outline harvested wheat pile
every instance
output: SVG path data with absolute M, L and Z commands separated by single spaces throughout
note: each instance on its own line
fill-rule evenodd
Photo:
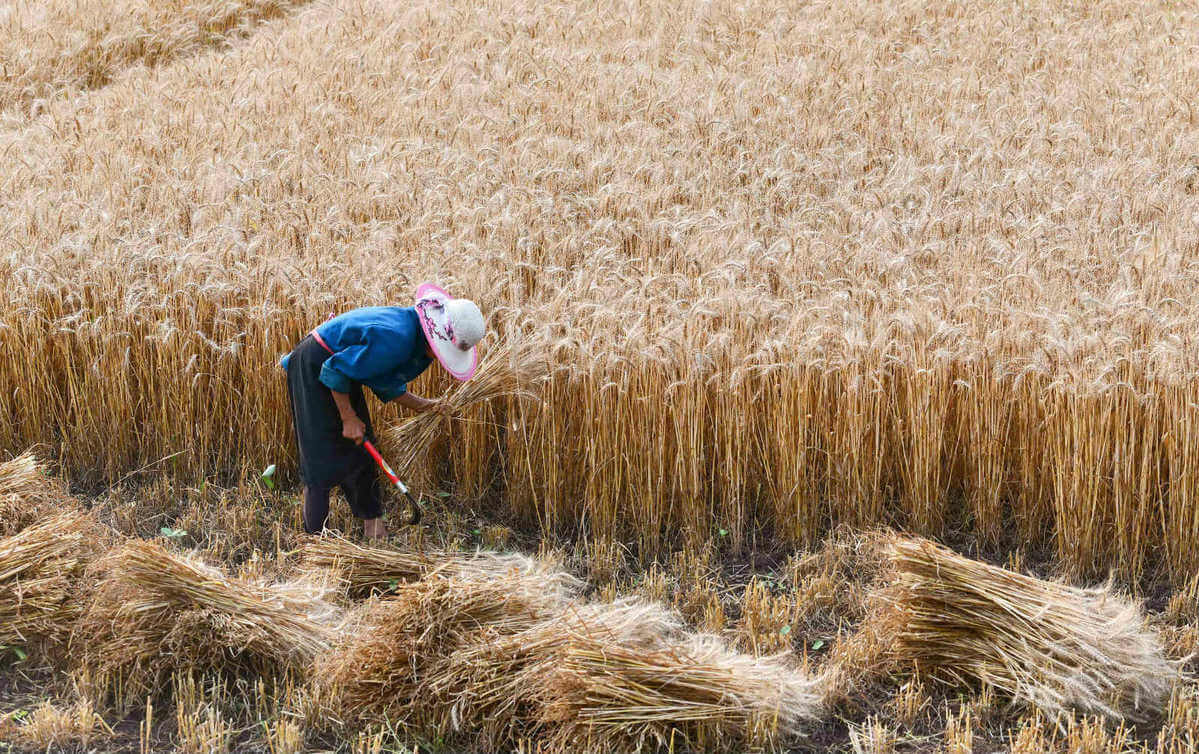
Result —
M 44 467 L 32 452 L 28 451 L 0 465 L 0 536 L 10 536 L 39 520 L 63 509 L 77 507 L 64 490 L 61 483 L 48 475 Z
M 351 595 L 358 597 L 393 588 L 396 584 L 419 580 L 444 563 L 444 559 L 434 552 L 403 550 L 388 547 L 361 544 L 330 533 L 326 533 L 321 536 L 307 539 L 301 546 L 302 567 L 306 570 L 324 570 L 338 578 Z
M 733 653 L 718 639 L 688 635 L 675 615 L 656 604 L 633 601 L 579 605 L 568 590 L 549 588 L 543 569 L 448 574 L 448 568 L 368 604 L 343 649 L 320 656 L 316 670 L 317 696 L 329 715 L 356 722 L 401 721 L 425 736 L 454 737 L 491 750 L 510 748 L 531 737 L 545 733 L 554 748 L 565 751 L 598 746 L 609 751 L 636 751 L 658 744 L 717 749 L 774 742 L 799 734 L 820 708 L 819 682 L 787 667 L 782 658 L 754 658 Z
M 1141 610 L 1105 588 L 1079 589 L 1030 577 L 963 557 L 925 540 L 895 538 L 886 549 L 897 575 L 889 593 L 893 606 L 893 650 L 898 660 L 951 684 L 987 684 L 1050 714 L 1072 709 L 1117 718 L 1141 719 L 1158 711 L 1181 673 L 1180 665 L 1166 659 L 1160 639 L 1148 628 Z
M 248 669 L 265 676 L 306 669 L 330 643 L 336 614 L 324 599 L 326 590 L 317 583 L 295 582 L 278 586 L 230 577 L 192 556 L 173 553 L 156 543 L 135 540 L 110 552 L 94 569 L 100 577 L 99 587 L 71 642 L 82 666 L 108 690 L 115 691 L 127 701 L 158 692 L 174 672 Z
M 679 617 L 658 604 L 633 599 L 611 603 L 584 605 L 569 604 L 552 616 L 516 632 L 486 628 L 447 655 L 436 668 L 430 689 L 441 707 L 434 719 L 438 733 L 470 733 L 477 743 L 489 750 L 511 749 L 540 731 L 545 722 L 542 708 L 546 702 L 545 687 L 571 635 L 599 633 L 615 644 L 631 647 L 651 647 L 683 636 Z
M 104 539 L 102 530 L 89 515 L 78 512 L 69 512 L 55 516 L 0 541 L 0 645 L 25 646 L 37 642 L 57 643 L 67 638 L 80 614 L 77 590 L 80 578 Z
M 564 594 L 546 587 L 539 573 L 515 573 L 495 578 L 469 578 L 438 575 L 396 588 L 395 593 L 365 606 L 359 620 L 345 632 L 351 637 L 348 646 L 318 658 L 316 674 L 318 698 L 334 701 L 329 712 L 359 719 L 385 718 L 436 727 L 447 707 L 445 700 L 453 691 L 440 682 L 440 667 L 454 651 L 479 641 L 488 642 L 525 630 L 563 609 Z
M 360 597 L 395 589 L 398 585 L 419 580 L 431 574 L 468 578 L 527 576 L 539 579 L 541 587 L 562 595 L 579 591 L 582 586 L 580 581 L 551 562 L 518 554 L 479 551 L 471 553 L 439 550 L 421 551 L 404 550 L 386 546 L 360 544 L 338 536 L 327 534 L 307 540 L 301 547 L 303 567 L 309 570 L 324 570 L 333 575 L 352 596 Z
M 740 751 L 747 747 L 773 746 L 803 734 L 805 725 L 817 719 L 822 703 L 822 682 L 790 668 L 781 657 L 759 658 L 736 653 L 715 637 L 690 637 L 682 643 L 641 646 L 623 643 L 618 635 L 584 625 L 574 632 L 550 665 L 540 693 L 545 697 L 540 715 L 552 748 L 558 751 L 600 750 L 610 752 L 634 752 L 659 750 Z

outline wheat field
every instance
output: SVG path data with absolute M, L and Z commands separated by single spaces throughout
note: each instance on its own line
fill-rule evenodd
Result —
M 1199 12 L 1180 2 L 857 1 L 653 2 L 290 0 L 12 0 L 0 4 L 0 452 L 6 458 L 39 447 L 82 492 L 149 476 L 172 490 L 235 487 L 272 462 L 294 484 L 295 452 L 279 356 L 328 315 L 355 306 L 406 303 L 423 280 L 479 301 L 493 331 L 483 345 L 515 344 L 542 356 L 533 390 L 474 405 L 409 473 L 418 491 L 448 490 L 459 510 L 482 511 L 534 539 L 576 544 L 591 557 L 620 550 L 648 576 L 683 551 L 736 560 L 817 550 L 832 532 L 889 526 L 1001 557 L 1043 552 L 1054 572 L 1088 586 L 1112 575 L 1124 588 L 1186 603 L 1199 567 L 1199 297 L 1199 112 Z M 274 528 L 213 545 L 215 554 L 279 545 L 281 521 Z M 853 734 L 882 748 L 890 733 L 875 719 Z M 452 386 L 433 369 L 413 390 L 438 395 Z M 718 626 L 720 603 L 705 595 L 693 612 Z M 375 404 L 380 427 L 400 416 Z
M 0 445 L 16 452 L 35 442 L 51 444 L 74 479 L 96 484 L 173 453 L 170 473 L 192 477 L 284 462 L 293 454 L 277 356 L 332 312 L 357 305 L 407 301 L 418 281 L 435 280 L 482 303 L 496 332 L 517 333 L 542 345 L 551 370 L 542 407 L 496 406 L 460 433 L 468 461 L 438 472 L 464 496 L 496 498 L 542 529 L 622 539 L 651 555 L 728 530 L 738 551 L 762 540 L 810 544 L 833 525 L 887 522 L 936 536 L 954 513 L 985 543 L 1011 532 L 1051 547 L 1079 575 L 1164 569 L 1180 581 L 1197 567 L 1194 344 L 1199 156 L 1191 97 L 1197 80 L 1194 15 L 1172 3 L 809 3 L 548 3 L 394 4 L 344 0 L 288 9 L 286 3 L 7 4 L 5 14 L 0 242 L 5 302 L 0 328 L 8 357 L 0 375 Z

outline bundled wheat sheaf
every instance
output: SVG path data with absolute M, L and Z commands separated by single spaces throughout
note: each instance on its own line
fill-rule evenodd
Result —
M 80 606 L 85 590 L 78 588 L 84 572 L 97 555 L 103 539 L 101 529 L 90 516 L 76 511 L 51 517 L 14 535 L 0 539 L 0 646 L 26 646 L 35 642 L 60 642 L 68 637 L 81 612 Z
M 193 556 L 174 553 L 156 543 L 133 540 L 112 551 L 94 567 L 100 579 L 96 593 L 76 629 L 70 646 L 77 662 L 112 691 L 132 700 L 144 699 L 146 694 L 159 692 L 174 673 L 182 671 L 234 671 L 242 667 L 269 677 L 291 670 L 302 671 L 329 645 L 338 615 L 324 600 L 324 591 L 316 582 L 274 585 L 233 578 Z
M 361 597 L 395 588 L 398 584 L 420 580 L 433 574 L 474 579 L 496 578 L 508 576 L 540 580 L 541 589 L 550 594 L 566 596 L 581 591 L 582 583 L 575 577 L 543 559 L 518 554 L 487 551 L 469 552 L 407 549 L 358 543 L 333 534 L 327 534 L 304 542 L 301 548 L 302 561 L 308 570 L 329 572 L 353 596 Z
M 43 465 L 32 452 L 27 451 L 8 461 L 0 462 L 0 537 L 16 533 L 33 523 L 49 515 L 77 506 L 66 494 L 61 482 L 48 475 Z
M 364 614 L 342 650 L 323 657 L 314 676 L 332 693 L 334 711 L 367 719 L 393 719 L 416 723 L 436 721 L 450 706 L 451 696 L 463 690 L 451 687 L 438 690 L 437 674 L 449 655 L 463 644 L 486 642 L 523 630 L 562 606 L 559 596 L 541 589 L 540 578 L 517 575 L 500 579 L 464 579 L 436 576 L 397 588 L 396 592 L 365 608 Z
M 719 639 L 689 635 L 676 617 L 655 605 L 633 601 L 581 604 L 566 590 L 547 588 L 555 580 L 535 570 L 460 570 L 454 575 L 437 571 L 369 604 L 340 648 L 321 657 L 313 676 L 332 719 L 401 721 L 418 733 L 457 737 L 490 747 L 511 747 L 537 734 L 554 750 L 573 751 L 582 747 L 614 752 L 651 750 L 663 745 L 715 751 L 794 738 L 815 719 L 821 704 L 820 683 L 789 667 L 783 658 L 753 658 L 731 652 Z
M 513 343 L 509 341 L 489 348 L 480 363 L 475 375 L 471 380 L 452 389 L 445 398 L 447 413 L 427 412 L 401 423 L 389 432 L 391 443 L 402 452 L 397 458 L 397 472 L 404 473 L 414 468 L 430 447 L 448 435 L 454 416 L 461 416 L 474 406 L 509 397 L 513 401 L 534 398 L 534 383 L 545 375 L 547 370 L 546 357 L 536 342 Z M 475 420 L 487 424 L 486 420 Z
M 891 648 L 896 657 L 921 671 L 954 684 L 980 684 L 1001 690 L 1013 699 L 1052 715 L 1071 710 L 1117 718 L 1143 719 L 1159 712 L 1182 674 L 1180 663 L 1166 659 L 1160 638 L 1147 626 L 1142 610 L 1105 588 L 1079 589 L 1030 577 L 963 557 L 930 542 L 897 538 L 888 544 L 888 555 L 897 575 L 889 596 L 893 601 Z
M 687 637 L 672 642 L 659 637 L 643 646 L 623 641 L 624 637 L 605 626 L 607 616 L 599 615 L 594 623 L 580 622 L 546 670 L 540 693 L 545 701 L 541 716 L 549 740 L 563 751 L 594 749 L 609 751 L 635 751 L 682 748 L 700 751 L 736 751 L 747 745 L 770 745 L 796 737 L 817 719 L 823 702 L 823 682 L 802 675 L 777 658 L 758 658 L 732 652 L 715 637 Z

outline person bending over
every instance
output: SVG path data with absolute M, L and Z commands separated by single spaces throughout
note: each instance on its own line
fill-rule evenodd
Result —
M 393 401 L 415 412 L 447 409 L 443 403 L 409 393 L 406 384 L 420 375 L 436 358 L 453 377 L 465 381 L 473 377 L 478 361 L 476 346 L 486 328 L 480 309 L 468 299 L 455 299 L 434 284 L 419 286 L 414 307 L 362 307 L 334 317 L 310 332 L 280 363 L 286 373 L 303 483 L 303 526 L 309 535 L 322 532 L 328 513 L 331 488 L 339 485 L 355 516 L 363 520 L 365 536 L 378 539 L 388 536 L 382 517 L 383 487 L 369 455 L 360 446 L 365 439 L 376 442 L 363 391 L 364 384 L 383 402 Z

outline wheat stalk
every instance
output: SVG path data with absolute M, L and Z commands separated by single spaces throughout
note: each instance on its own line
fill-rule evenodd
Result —
M 109 689 L 123 695 L 119 702 L 140 701 L 162 689 L 174 673 L 200 670 L 234 672 L 247 667 L 265 677 L 307 668 L 316 656 L 329 647 L 338 614 L 324 602 L 326 589 L 318 582 L 271 584 L 231 577 L 193 555 L 175 554 L 157 543 L 133 540 L 113 550 L 94 566 L 100 582 L 72 638 L 70 648 L 78 665 Z
M 918 670 L 955 685 L 972 684 L 994 687 L 1016 700 L 1053 715 L 1069 710 L 1137 720 L 1157 714 L 1182 670 L 1180 663 L 1166 659 L 1161 640 L 1146 624 L 1142 610 L 1105 588 L 1080 589 L 1027 576 L 966 558 L 925 540 L 895 539 L 887 547 L 896 580 L 888 596 L 894 607 L 891 638 L 894 655 Z

